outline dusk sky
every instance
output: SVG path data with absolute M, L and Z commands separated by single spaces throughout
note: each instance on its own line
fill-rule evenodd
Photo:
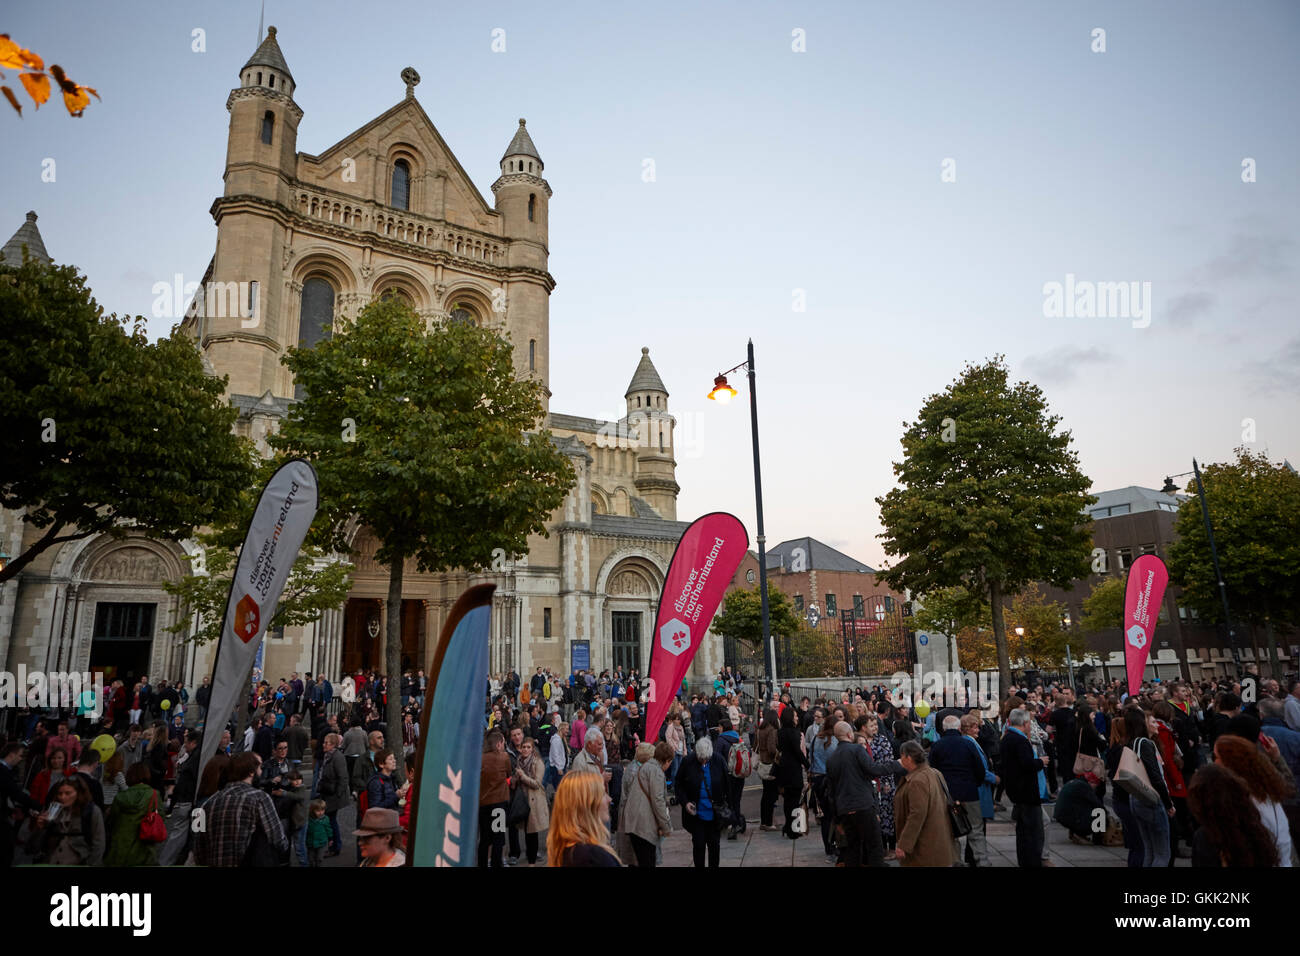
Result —
M 552 410 L 615 419 L 643 346 L 649 346 L 678 420 L 679 519 L 727 509 L 755 528 L 746 390 L 727 408 L 705 400 L 715 374 L 744 360 L 747 338 L 756 344 L 768 543 L 812 535 L 876 567 L 884 561 L 876 497 L 891 489 L 903 423 L 970 362 L 1004 353 L 1015 377 L 1038 383 L 1073 438 L 1094 491 L 1160 482 L 1201 462 L 1226 461 L 1241 443 L 1300 465 L 1300 333 L 1296 292 L 1300 199 L 1300 7 L 1293 2 L 889 3 L 359 3 L 267 1 L 266 11 L 297 85 L 300 151 L 317 154 L 403 98 L 402 67 L 421 72 L 417 98 L 488 202 L 502 152 L 524 116 L 554 192 L 550 208 Z M 35 209 L 49 254 L 84 271 L 99 303 L 111 312 L 151 315 L 154 282 L 201 279 L 216 242 L 209 206 L 222 192 L 230 90 L 257 43 L 260 2 L 10 4 L 0 29 L 102 96 L 75 120 L 57 102 L 2 118 L 0 243 Z M 1149 282 L 1147 317 L 1048 316 L 1045 284 Z M 150 319 L 151 333 L 165 335 L 173 319 Z M 505 52 L 492 52 L 495 28 L 505 30 Z M 45 159 L 55 160 L 55 182 L 41 181 Z M 206 51 L 192 52 L 193 30 L 203 29 Z

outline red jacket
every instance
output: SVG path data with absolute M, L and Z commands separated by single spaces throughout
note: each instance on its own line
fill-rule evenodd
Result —
M 1158 730 L 1158 744 L 1167 786 L 1171 797 L 1187 797 L 1187 791 L 1181 771 L 1175 763 L 1176 743 L 1172 730 L 1165 722 L 1157 720 Z

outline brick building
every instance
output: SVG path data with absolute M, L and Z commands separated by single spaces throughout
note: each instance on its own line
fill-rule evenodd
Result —
M 878 580 L 876 570 L 818 540 L 806 536 L 781 542 L 766 552 L 769 590 L 779 590 L 790 598 L 797 612 L 846 652 L 846 672 L 878 674 L 879 670 L 861 653 L 854 653 L 860 640 L 879 634 L 893 650 L 890 660 L 915 660 L 906 596 Z M 758 556 L 752 552 L 746 555 L 727 590 L 752 588 L 758 585 Z M 778 672 L 788 672 L 788 641 L 777 640 Z M 723 654 L 730 660 L 736 659 L 736 648 L 728 647 Z
M 1076 667 L 1085 661 L 1101 669 L 1107 679 L 1124 676 L 1124 652 L 1120 626 L 1085 635 L 1079 628 L 1083 602 L 1106 576 L 1124 577 L 1135 559 L 1150 552 L 1168 561 L 1168 548 L 1177 539 L 1172 526 L 1183 497 L 1135 486 L 1098 493 L 1098 500 L 1092 507 L 1094 547 L 1106 553 L 1105 571 L 1077 581 L 1071 589 L 1044 588 L 1048 601 L 1059 601 L 1067 606 L 1066 627 L 1079 638 L 1072 646 Z M 1221 628 L 1200 623 L 1195 610 L 1181 603 L 1182 590 L 1171 584 L 1165 593 L 1145 677 L 1198 679 L 1231 674 L 1234 670 L 1232 654 Z M 1243 665 L 1260 660 L 1249 627 L 1239 622 L 1236 629 Z M 1278 641 L 1285 669 L 1292 670 L 1295 665 L 1286 642 Z

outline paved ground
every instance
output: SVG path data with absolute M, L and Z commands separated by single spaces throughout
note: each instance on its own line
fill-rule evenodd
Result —
M 824 854 L 819 829 L 815 821 L 810 821 L 808 834 L 793 842 L 779 831 L 761 832 L 758 827 L 761 786 L 755 778 L 745 790 L 741 805 L 750 824 L 747 832 L 733 841 L 722 838 L 720 860 L 721 867 L 829 867 Z M 1045 825 L 1047 853 L 1055 867 L 1126 866 L 1127 852 L 1123 847 L 1093 847 L 1071 843 L 1063 826 L 1049 821 Z M 1014 825 L 1007 810 L 1001 809 L 986 828 L 992 866 L 999 867 L 1016 867 Z M 662 865 L 672 867 L 689 867 L 693 865 L 691 839 L 681 828 L 681 809 L 673 806 L 670 810 L 674 832 L 663 844 Z M 355 850 L 346 848 L 341 855 L 326 861 L 326 866 L 356 866 Z M 354 810 L 345 810 L 339 814 L 340 827 L 346 834 L 356 827 Z M 778 802 L 774 820 L 779 827 L 782 821 L 781 806 Z M 1179 859 L 1177 865 L 1190 865 L 1189 859 Z M 541 850 L 544 858 L 545 842 L 543 833 Z M 898 862 L 890 860 L 889 866 L 897 866 Z M 521 860 L 520 866 L 528 866 L 526 860 Z

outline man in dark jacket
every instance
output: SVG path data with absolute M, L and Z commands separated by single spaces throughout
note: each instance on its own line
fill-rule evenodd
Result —
M 295 713 L 290 715 L 288 727 L 284 734 L 284 738 L 288 745 L 288 755 L 291 765 L 296 767 L 302 762 L 311 742 L 310 736 L 306 728 L 302 724 L 302 718 L 300 714 Z
M 188 730 L 183 745 L 184 759 L 178 762 L 172 809 L 167 819 L 167 839 L 160 853 L 158 865 L 169 866 L 182 862 L 185 852 L 190 842 L 191 812 L 196 795 L 198 780 L 199 747 L 203 736 L 198 730 Z
M 932 745 L 928 758 L 930 765 L 941 773 L 948 788 L 950 797 L 957 803 L 972 827 L 966 841 L 975 866 L 989 865 L 979 794 L 979 789 L 985 778 L 984 762 L 977 743 L 961 731 L 963 719 L 950 714 L 943 720 L 941 737 Z M 977 727 L 978 717 L 971 716 L 971 722 Z
M 23 756 L 23 746 L 17 743 L 5 744 L 0 762 L 0 867 L 7 869 L 11 866 L 16 842 L 16 828 L 12 821 L 12 810 L 20 809 L 35 813 L 42 808 L 19 785 L 16 769 Z
M 1054 741 L 1057 760 L 1057 773 L 1062 783 L 1070 781 L 1074 778 L 1073 765 L 1079 749 L 1079 730 L 1074 709 L 1074 694 L 1068 688 L 1056 694 L 1055 705 L 1048 718 L 1048 722 L 1054 729 Z
M 714 697 L 707 705 L 706 710 L 706 723 L 710 736 L 716 740 L 716 736 L 715 729 L 720 728 L 722 720 L 726 713 L 720 703 L 718 698 Z
M 211 694 L 210 678 L 205 676 L 200 687 L 196 690 L 195 697 L 196 703 L 200 709 L 199 719 L 205 722 Z
M 255 733 L 252 750 L 260 756 L 263 761 L 269 761 L 275 748 L 276 738 L 274 727 L 275 717 L 271 714 L 266 714 L 263 719 L 262 725 Z
M 1001 740 L 1001 776 L 1007 793 L 1013 804 L 1013 819 L 1016 824 L 1016 840 L 1017 860 L 1019 867 L 1041 867 L 1045 837 L 1043 824 L 1038 774 L 1048 762 L 1048 757 L 1037 758 L 1028 736 L 1031 719 L 1027 710 L 1018 708 L 1010 713 L 1006 732 Z
M 877 703 L 878 729 L 878 734 L 886 738 L 896 760 L 899 754 L 899 743 L 892 732 L 892 706 L 886 701 L 882 700 Z
M 707 726 L 708 703 L 696 695 L 692 701 L 690 709 L 692 728 L 697 738 L 706 734 Z
M 853 742 L 853 728 L 847 721 L 841 721 L 833 728 L 838 745 L 826 760 L 827 792 L 835 812 L 837 822 L 843 829 L 845 840 L 840 846 L 837 866 L 850 867 L 870 866 L 881 867 L 885 866 L 883 844 L 877 813 L 873 778 L 905 773 L 905 769 L 896 759 L 877 763 L 870 758 L 865 748 Z

